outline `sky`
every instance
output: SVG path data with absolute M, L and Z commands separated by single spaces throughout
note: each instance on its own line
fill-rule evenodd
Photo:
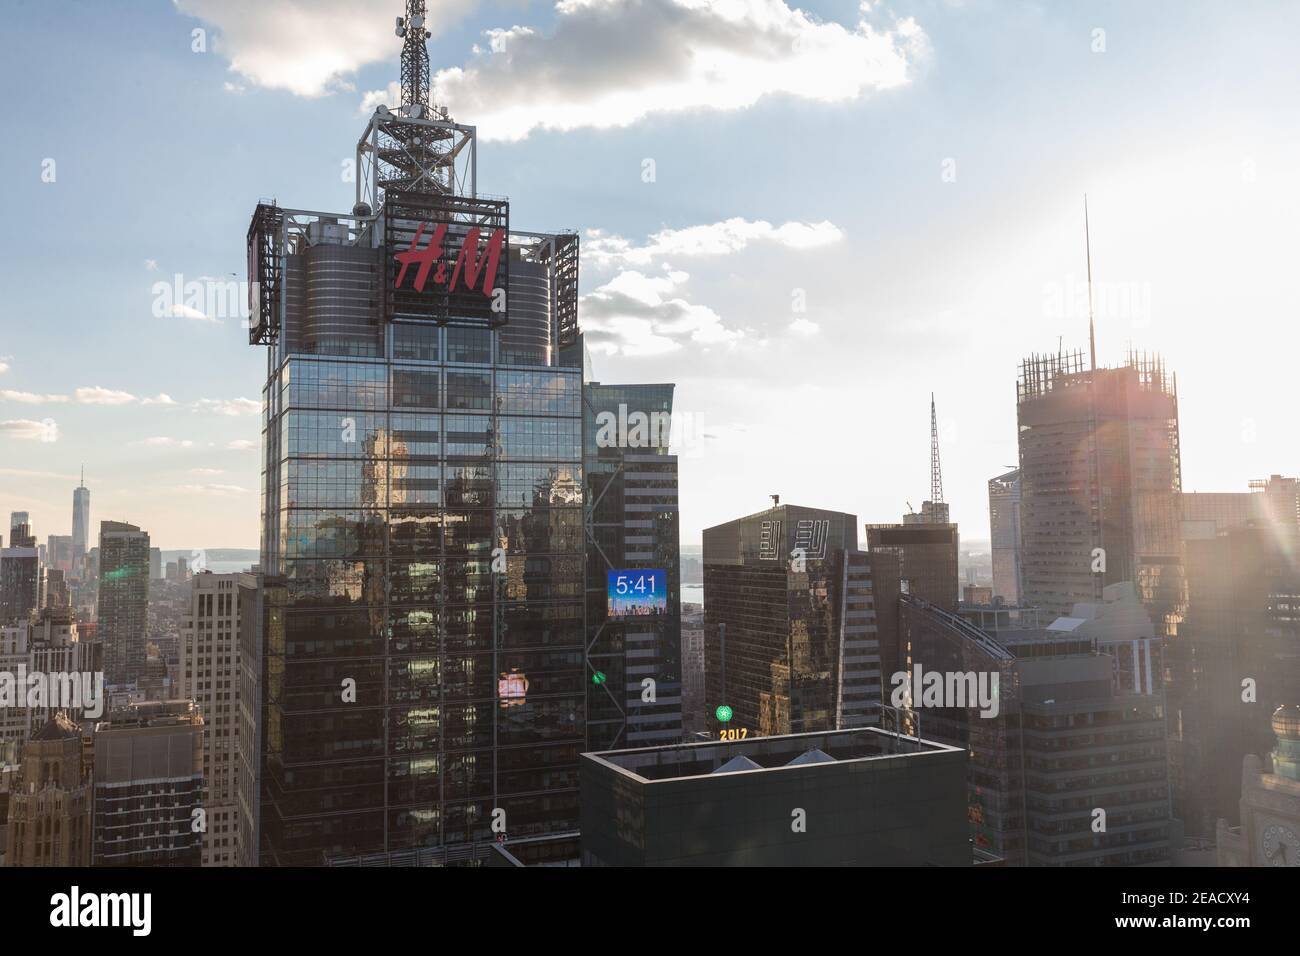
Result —
M 1267 3 L 1072 3 L 707 0 L 431 0 L 428 10 L 435 99 L 479 131 L 479 190 L 510 197 L 512 226 L 539 231 L 578 230 L 583 238 L 580 314 L 598 381 L 677 383 L 682 544 L 698 543 L 701 529 L 785 501 L 891 522 L 929 496 L 930 393 L 937 403 L 945 496 L 966 540 L 988 538 L 987 480 L 1016 463 L 1015 378 L 1025 355 L 1088 346 L 1083 196 L 1089 211 L 1099 362 L 1117 364 L 1129 349 L 1161 352 L 1178 377 L 1184 489 L 1244 492 L 1250 479 L 1300 472 L 1294 359 L 1300 342 L 1295 264 L 1300 244 L 1300 73 L 1293 66 L 1300 5 Z M 186 283 L 207 291 L 244 278 L 248 217 L 263 196 L 294 208 L 347 211 L 353 203 L 350 159 L 370 108 L 392 100 L 401 42 L 393 32 L 397 0 L 7 0 L 0 41 L 2 193 L 10 224 L 0 238 L 0 512 L 29 511 L 37 538 L 70 532 L 72 492 L 84 464 L 94 520 L 127 520 L 150 531 L 155 547 L 257 547 L 260 396 L 267 358 L 220 295 L 186 303 Z

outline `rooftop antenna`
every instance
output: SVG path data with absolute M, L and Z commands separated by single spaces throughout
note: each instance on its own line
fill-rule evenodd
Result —
M 81 468 L 81 482 L 80 486 L 84 489 L 84 463 L 82 463 Z
M 931 421 L 932 431 L 931 454 L 931 501 L 936 504 L 943 502 L 943 496 L 936 412 L 934 394 L 932 391 L 931 402 Z
M 430 103 L 430 63 L 425 41 L 431 34 L 425 29 L 426 17 L 426 0 L 406 0 L 406 18 L 397 18 L 395 34 L 405 40 L 401 56 L 401 104 L 403 115 L 418 118 L 428 118 Z
M 780 500 L 779 494 L 773 494 L 769 495 L 773 502 L 773 507 L 779 506 Z
M 1096 368 L 1095 326 L 1094 317 L 1090 250 L 1090 231 L 1086 193 L 1084 197 L 1085 215 L 1085 243 L 1086 247 L 1089 315 L 1089 331 L 1091 370 L 1095 372 Z

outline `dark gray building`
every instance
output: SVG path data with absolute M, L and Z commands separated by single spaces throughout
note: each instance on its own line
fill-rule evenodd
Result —
M 1104 603 L 1074 605 L 1074 617 L 1060 617 L 1047 627 L 1020 627 L 1011 622 L 990 634 L 964 618 L 910 596 L 900 600 L 900 631 L 911 652 L 913 672 L 950 678 L 968 675 L 994 692 L 995 707 L 944 697 L 936 703 L 913 681 L 912 705 L 905 720 L 924 737 L 969 750 L 967 816 L 975 849 L 1003 859 L 1009 865 L 1050 866 L 1113 866 L 1158 865 L 1168 861 L 1171 832 L 1169 776 L 1166 761 L 1165 701 L 1158 682 L 1149 682 L 1152 628 L 1131 587 L 1117 585 L 1107 591 Z
M 582 866 L 967 866 L 972 864 L 965 809 L 965 752 L 957 748 L 870 728 L 748 739 L 733 743 L 710 743 L 583 754 L 580 781 Z
M 881 655 L 877 621 L 877 597 L 870 555 L 858 550 L 855 515 L 791 505 L 781 505 L 704 531 L 706 707 L 713 730 L 724 730 L 713 715 L 718 706 L 730 707 L 733 716 L 725 729 L 764 736 L 839 729 L 878 723 L 881 701 Z M 897 597 L 893 589 L 886 603 Z
M 680 742 L 683 732 L 677 456 L 668 453 L 674 388 L 672 384 L 608 385 L 592 382 L 584 386 L 584 455 L 588 672 L 587 750 L 602 750 Z M 663 607 L 650 614 L 622 616 L 608 602 L 611 575 L 663 571 Z

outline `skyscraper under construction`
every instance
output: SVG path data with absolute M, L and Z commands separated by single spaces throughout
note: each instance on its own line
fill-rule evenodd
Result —
M 243 637 L 241 760 L 246 781 L 241 861 L 269 865 L 453 860 L 456 846 L 576 829 L 578 754 L 585 742 L 582 345 L 576 321 L 578 238 L 574 235 L 513 231 L 507 201 L 477 193 L 475 131 L 430 102 L 423 1 L 410 0 L 402 20 L 402 103 L 374 111 L 357 146 L 357 198 L 350 214 L 332 215 L 258 204 L 248 233 L 251 342 L 265 347 L 262 579 Z
M 1133 581 L 1159 632 L 1167 636 L 1176 622 L 1181 584 L 1179 527 L 1181 480 L 1176 384 L 1159 356 L 1131 354 L 1120 368 L 1098 368 L 1078 353 L 1033 356 L 1023 361 L 1017 388 L 1021 495 L 1022 601 L 1058 615 L 1067 615 L 1074 603 L 1100 601 L 1103 587 L 1113 583 Z

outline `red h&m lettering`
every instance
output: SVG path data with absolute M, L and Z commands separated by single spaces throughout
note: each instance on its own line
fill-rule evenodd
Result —
M 483 274 L 482 293 L 490 297 L 494 292 L 501 253 L 505 240 L 505 231 L 502 227 L 493 231 L 483 255 L 479 255 L 480 228 L 474 227 L 468 230 L 455 261 L 448 291 L 455 291 L 463 274 L 467 289 L 473 289 Z M 444 253 L 444 242 L 448 228 L 446 224 L 437 224 L 428 245 L 420 250 L 419 243 L 427 224 L 420 223 L 408 250 L 394 254 L 401 265 L 394 288 L 401 288 L 411 264 L 419 265 L 412 285 L 416 291 L 423 292 L 431 270 L 436 262 L 433 280 L 436 285 L 448 285 L 445 263 L 441 261 Z

